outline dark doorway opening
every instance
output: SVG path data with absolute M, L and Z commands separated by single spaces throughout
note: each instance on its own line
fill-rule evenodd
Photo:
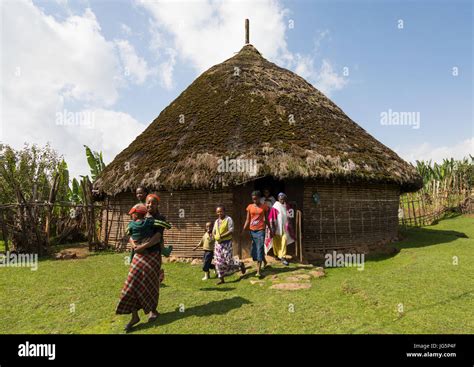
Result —
M 259 190 L 263 196 L 264 189 L 269 189 L 272 196 L 278 201 L 278 194 L 282 192 L 287 194 L 289 203 L 295 210 L 298 209 L 299 205 L 298 201 L 300 193 L 302 194 L 302 190 L 300 186 L 296 182 L 288 181 L 285 185 L 285 181 L 279 180 L 271 176 L 268 176 L 258 179 L 253 182 L 253 186 L 254 190 Z M 296 253 L 295 243 L 288 245 L 287 250 L 287 254 L 294 258 Z M 269 255 L 274 256 L 273 250 L 270 250 Z M 295 193 L 298 192 L 298 195 Z
M 264 189 L 269 189 L 271 194 L 276 199 L 277 199 L 277 195 L 281 192 L 285 192 L 285 184 L 283 181 L 279 180 L 276 179 L 271 176 L 267 176 L 262 178 L 261 178 L 254 181 L 254 190 L 258 190 L 263 194 Z
M 304 188 L 302 180 L 278 180 L 271 176 L 266 176 L 233 188 L 233 210 L 232 217 L 235 225 L 238 230 L 235 234 L 233 240 L 235 244 L 234 248 L 235 254 L 243 258 L 250 257 L 251 238 L 248 231 L 241 230 L 245 222 L 246 216 L 246 208 L 251 202 L 251 192 L 258 189 L 263 195 L 263 190 L 268 187 L 273 196 L 277 201 L 279 192 L 287 194 L 289 202 L 295 210 L 302 209 Z M 288 245 L 287 254 L 295 257 L 295 244 Z M 272 255 L 272 251 L 268 254 Z

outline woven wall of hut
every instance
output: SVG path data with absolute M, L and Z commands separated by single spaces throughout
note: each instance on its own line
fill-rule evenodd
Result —
M 165 231 L 165 244 L 174 246 L 173 256 L 192 257 L 201 256 L 202 251 L 191 251 L 199 242 L 205 230 L 205 222 L 215 220 L 215 205 L 219 203 L 224 204 L 227 208 L 232 208 L 232 191 L 211 192 L 193 190 L 195 191 L 159 192 L 161 198 L 160 211 L 172 225 L 172 229 Z M 132 193 L 122 193 L 109 199 L 102 214 L 104 223 L 109 223 L 102 227 L 101 240 L 120 249 L 124 249 L 128 239 L 124 232 L 130 220 L 128 212 L 133 205 L 138 202 Z
M 302 217 L 303 225 L 303 245 L 305 256 L 310 258 L 333 251 L 343 251 L 348 252 L 365 250 L 370 246 L 390 241 L 397 237 L 398 226 L 399 191 L 398 186 L 374 184 L 334 184 L 328 183 L 306 182 L 304 188 L 303 213 Z
M 366 250 L 370 246 L 388 242 L 397 237 L 398 227 L 399 189 L 394 185 L 366 184 L 339 184 L 310 182 L 301 182 L 290 185 L 301 188 L 298 194 L 294 193 L 290 199 L 295 199 L 302 211 L 303 248 L 305 257 L 310 259 L 334 250 L 348 252 Z M 165 232 L 165 242 L 174 246 L 174 255 L 182 257 L 200 257 L 202 252 L 192 250 L 199 242 L 204 232 L 205 222 L 215 220 L 215 205 L 220 202 L 226 206 L 228 214 L 234 218 L 237 231 L 234 241 L 234 254 L 248 258 L 250 250 L 250 240 L 247 233 L 241 234 L 240 229 L 245 219 L 245 207 L 248 203 L 252 186 L 248 185 L 238 189 L 215 192 L 201 191 L 193 191 L 161 192 L 160 211 L 174 227 Z M 103 211 L 101 240 L 120 249 L 124 249 L 128 239 L 124 232 L 130 220 L 128 211 L 137 201 L 133 193 L 123 193 L 109 198 Z

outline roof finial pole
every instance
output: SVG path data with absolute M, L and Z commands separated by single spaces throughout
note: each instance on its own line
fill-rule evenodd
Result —
M 245 44 L 249 44 L 250 43 L 249 40 L 249 19 L 245 19 Z

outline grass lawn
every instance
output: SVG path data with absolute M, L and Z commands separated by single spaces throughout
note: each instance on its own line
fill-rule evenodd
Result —
M 373 258 L 366 261 L 364 271 L 359 271 L 355 268 L 328 268 L 326 278 L 311 279 L 312 288 L 307 290 L 287 291 L 268 289 L 271 284 L 270 275 L 266 277 L 263 285 L 251 284 L 252 276 L 239 280 L 237 275 L 230 277 L 226 285 L 217 287 L 214 280 L 203 282 L 200 267 L 179 263 L 165 264 L 166 280 L 161 292 L 159 307 L 161 315 L 156 323 L 139 325 L 135 333 L 474 333 L 474 217 L 458 216 L 438 222 L 435 226 L 404 231 L 405 240 L 396 244 L 401 251 L 394 256 Z M 116 316 L 113 311 L 128 268 L 124 263 L 125 254 L 99 253 L 79 260 L 41 260 L 37 272 L 24 268 L 0 268 L 0 333 L 120 333 L 129 316 Z M 267 271 L 281 278 L 309 271 L 293 265 L 289 268 L 275 266 Z M 453 265 L 453 256 L 458 258 L 458 265 Z M 71 305 L 75 305 L 75 312 L 71 312 Z M 255 269 L 249 269 L 250 276 Z

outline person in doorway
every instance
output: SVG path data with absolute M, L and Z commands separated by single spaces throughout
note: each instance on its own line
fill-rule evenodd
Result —
M 294 210 L 288 202 L 286 194 L 282 193 L 279 193 L 277 201 L 270 210 L 268 217 L 269 226 L 270 230 L 267 237 L 266 251 L 273 247 L 273 251 L 276 258 L 281 261 L 284 265 L 288 266 L 289 264 L 286 258 L 287 252 L 287 246 L 295 242 L 295 236 L 292 221 L 294 217 Z
M 261 203 L 266 205 L 270 210 L 276 201 L 276 200 L 271 193 L 271 189 L 269 187 L 265 187 L 263 191 L 263 195 L 260 200 L 261 200 Z
M 265 228 L 270 225 L 268 224 L 267 216 L 269 209 L 266 205 L 261 203 L 261 195 L 259 191 L 255 191 L 251 193 L 252 203 L 246 207 L 247 215 L 243 230 L 249 229 L 252 242 L 251 251 L 252 259 L 257 262 L 257 269 L 256 276 L 261 277 L 262 264 L 266 266 L 267 262 L 265 258 Z

